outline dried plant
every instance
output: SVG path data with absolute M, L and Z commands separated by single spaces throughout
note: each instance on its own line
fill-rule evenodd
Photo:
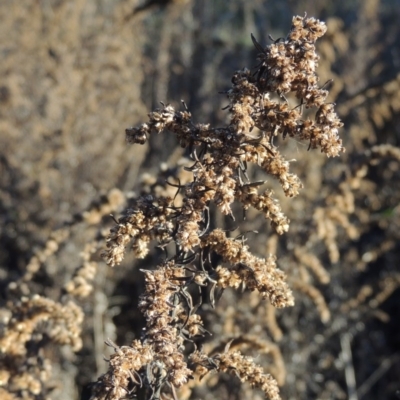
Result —
M 77 268 L 74 276 L 61 288 L 57 301 L 46 296 L 32 293 L 32 281 L 43 265 L 70 237 L 73 226 L 83 222 L 88 226 L 98 223 L 102 216 L 116 209 L 126 199 L 118 189 L 113 189 L 104 197 L 90 206 L 88 210 L 78 214 L 64 227 L 54 231 L 42 249 L 36 252 L 27 264 L 25 272 L 20 278 L 9 283 L 7 287 L 7 300 L 6 307 L 0 309 L 0 397 L 7 399 L 47 399 L 57 384 L 52 378 L 54 362 L 46 350 L 48 344 L 53 343 L 59 346 L 68 346 L 74 353 L 82 349 L 82 328 L 85 316 L 81 304 L 82 300 L 88 297 L 93 289 L 93 280 L 97 270 L 97 263 L 90 258 L 101 242 L 97 239 L 87 244 L 81 254 L 82 265 Z
M 127 143 L 144 144 L 152 134 L 168 133 L 175 135 L 181 147 L 185 148 L 194 163 L 185 169 L 193 175 L 188 182 L 168 183 L 177 189 L 176 196 L 156 197 L 149 195 L 139 197 L 111 229 L 103 256 L 109 266 L 121 264 L 128 245 L 132 247 L 135 256 L 142 259 L 148 254 L 150 241 L 156 240 L 159 247 L 165 250 L 165 259 L 154 269 L 142 270 L 145 276 L 145 290 L 138 305 L 146 320 L 146 328 L 141 340 L 136 340 L 129 346 L 119 346 L 110 341 L 106 342 L 116 351 L 110 357 L 108 370 L 93 386 L 92 399 L 122 399 L 142 391 L 148 399 L 168 398 L 168 392 L 176 398 L 176 390 L 196 376 L 203 376 L 212 371 L 234 373 L 242 381 L 261 389 L 269 399 L 280 399 L 277 381 L 252 359 L 231 348 L 229 342 L 221 353 L 207 354 L 192 344 L 188 355 L 190 344 L 208 333 L 198 312 L 204 288 L 208 289 L 208 300 L 214 307 L 219 293 L 228 287 L 257 290 L 262 298 L 279 308 L 293 305 L 294 299 L 285 274 L 277 266 L 276 257 L 258 258 L 251 253 L 244 234 L 231 238 L 220 228 L 211 228 L 210 208 L 214 205 L 221 213 L 235 218 L 232 203 L 240 204 L 244 213 L 251 207 L 262 213 L 279 236 L 288 231 L 289 223 L 271 189 L 259 192 L 265 181 L 250 181 L 247 171 L 251 164 L 260 167 L 266 175 L 278 180 L 286 197 L 297 197 L 302 186 L 298 177 L 290 171 L 290 164 L 274 144 L 274 139 L 290 137 L 307 142 L 309 149 L 319 149 L 329 157 L 336 157 L 344 150 L 337 132 L 342 125 L 334 110 L 334 104 L 325 102 L 329 91 L 319 85 L 316 70 L 319 58 L 315 51 L 315 41 L 326 32 L 325 24 L 313 18 L 294 17 L 289 35 L 263 47 L 251 36 L 258 53 L 259 65 L 253 70 L 243 69 L 232 76 L 232 88 L 226 92 L 230 119 L 226 127 L 213 128 L 208 124 L 195 123 L 189 110 L 177 111 L 169 104 L 149 114 L 149 121 L 136 128 L 126 129 Z M 314 258 L 299 250 L 295 255 L 326 281 L 323 269 Z M 170 256 L 171 244 L 176 246 L 174 254 Z M 182 202 L 176 204 L 179 195 Z M 302 291 L 311 292 L 303 286 Z M 310 116 L 313 109 L 315 117 Z
M 277 381 L 282 397 L 299 399 L 392 398 L 398 390 L 399 361 L 398 344 L 400 219 L 399 160 L 399 104 L 398 43 L 400 39 L 397 2 L 370 0 L 343 5 L 325 1 L 216 1 L 208 8 L 199 0 L 168 1 L 165 8 L 151 1 L 113 0 L 99 4 L 94 0 L 49 0 L 35 4 L 28 0 L 0 2 L 0 44 L 2 59 L 0 66 L 0 335 L 0 399 L 49 400 L 90 399 L 91 383 L 108 370 L 103 356 L 122 349 L 122 356 L 111 360 L 116 370 L 127 367 L 123 357 L 141 352 L 143 366 L 126 379 L 127 389 L 123 397 L 150 398 L 153 392 L 163 398 L 196 399 L 264 399 L 263 379 L 271 397 L 276 392 L 268 373 Z M 233 138 L 242 124 L 241 150 L 224 152 L 224 158 L 239 158 L 239 173 L 214 168 L 221 155 L 212 147 L 216 139 L 212 127 L 222 127 L 221 147 L 227 148 L 225 128 L 230 124 L 226 98 L 214 93 L 229 87 L 231 72 L 255 54 L 248 32 L 253 32 L 263 45 L 266 39 L 265 26 L 278 38 L 292 10 L 301 13 L 305 8 L 325 17 L 328 32 L 318 44 L 320 89 L 329 89 L 329 101 L 338 101 L 337 111 L 346 126 L 345 154 L 335 160 L 308 148 L 312 142 L 276 128 L 286 117 L 278 107 L 299 111 L 303 129 L 319 107 L 309 107 L 294 92 L 273 92 L 282 82 L 272 82 L 271 61 L 265 62 L 267 49 L 255 42 L 261 59 L 248 80 L 260 92 L 259 103 L 242 103 L 238 81 L 233 85 L 229 106 L 250 116 L 250 122 L 234 121 Z M 148 251 L 146 258 L 134 260 L 127 253 L 123 265 L 134 264 L 134 268 L 108 268 L 100 256 L 113 216 L 146 199 L 150 208 L 168 198 L 173 199 L 166 225 L 172 223 L 171 241 L 167 229 L 158 248 L 150 225 L 149 241 L 133 243 L 138 254 Z M 176 134 L 146 135 L 146 146 L 125 147 L 120 127 L 141 121 L 159 100 L 186 98 L 195 120 L 210 122 L 210 145 L 205 131 L 197 142 L 191 121 L 189 146 L 176 146 Z M 190 221 L 179 214 L 187 208 L 188 190 L 194 187 L 194 198 L 201 197 L 194 183 L 206 183 L 221 205 L 219 210 L 212 198 L 204 209 L 195 204 L 199 242 L 187 251 L 175 246 L 179 225 Z M 284 196 L 279 179 L 264 174 L 267 161 L 262 148 L 285 158 L 306 189 L 294 200 Z M 158 374 L 167 370 L 152 361 L 167 362 L 168 353 L 184 373 L 183 359 L 193 379 L 173 390 Z M 148 301 L 154 291 L 167 298 L 162 317 L 152 316 L 154 302 Z M 239 155 L 247 144 L 261 154 L 260 165 Z M 273 306 L 285 300 L 285 285 L 292 290 L 296 306 L 284 309 Z M 163 349 L 163 336 L 152 333 L 157 329 L 167 330 L 164 336 L 176 346 Z M 263 121 L 266 90 L 273 110 Z M 271 286 L 277 266 L 287 274 Z M 247 372 L 264 374 L 260 380 L 247 379 Z M 204 180 L 214 166 L 211 185 Z M 161 285 L 165 275 L 171 281 L 167 288 Z M 286 37 L 271 43 L 285 46 Z M 152 277 L 155 268 L 167 273 Z M 262 209 L 272 226 L 259 216 Z

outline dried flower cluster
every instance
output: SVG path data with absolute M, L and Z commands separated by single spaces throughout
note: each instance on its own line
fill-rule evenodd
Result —
M 5 308 L 0 308 L 0 399 L 47 399 L 54 385 L 51 380 L 52 376 L 52 366 L 45 348 L 50 343 L 69 346 L 75 352 L 82 349 L 82 327 L 84 320 L 84 313 L 79 301 L 88 296 L 93 289 L 92 282 L 97 269 L 97 263 L 91 260 L 91 256 L 100 244 L 98 240 L 87 244 L 81 255 L 82 265 L 76 269 L 75 275 L 65 284 L 64 292 L 60 294 L 59 302 L 42 295 L 32 293 L 30 283 L 47 259 L 54 255 L 71 234 L 71 226 L 83 222 L 89 225 L 98 223 L 102 216 L 117 208 L 123 201 L 124 197 L 120 191 L 114 189 L 109 192 L 107 196 L 91 205 L 89 209 L 80 214 L 75 215 L 73 219 L 63 227 L 53 232 L 42 249 L 37 251 L 28 262 L 24 274 L 17 280 L 10 282 L 7 287 L 8 300 Z
M 203 353 L 196 351 L 191 355 L 191 360 L 197 368 L 197 372 L 201 374 L 205 374 L 214 369 L 221 372 L 226 372 L 235 373 L 242 382 L 248 382 L 252 385 L 261 389 L 270 400 L 278 400 L 280 399 L 278 386 L 276 380 L 269 374 L 265 374 L 262 368 L 256 364 L 252 358 L 243 356 L 239 351 L 229 351 L 229 346 L 226 346 L 224 353 L 209 357 Z
M 82 344 L 81 339 L 81 325 L 84 317 L 82 309 L 74 302 L 70 301 L 63 305 L 47 298 L 36 295 L 29 299 L 25 298 L 8 308 L 9 312 L 2 316 L 1 324 L 5 326 L 1 333 L 0 342 L 1 365 L 0 372 L 0 390 L 1 398 L 9 398 L 6 396 L 16 396 L 11 398 L 32 399 L 39 395 L 44 396 L 48 390 L 47 382 L 51 375 L 51 367 L 40 348 L 47 341 L 52 341 L 60 345 L 69 345 L 75 351 L 80 350 Z
M 342 3 L 332 3 L 326 21 L 327 33 L 316 43 L 312 43 L 326 28 L 304 18 L 295 18 L 291 33 L 268 38 L 263 28 L 286 20 L 290 2 L 218 2 L 212 7 L 202 7 L 203 1 L 191 0 L 183 8 L 180 1 L 128 20 L 134 1 L 152 5 L 155 0 L 113 1 L 100 8 L 95 0 L 48 1 L 38 4 L 25 0 L 0 2 L 2 57 L 0 80 L 0 262 L 0 400 L 87 400 L 92 397 L 173 400 L 215 399 L 224 400 L 261 399 L 278 395 L 288 399 L 391 398 L 397 386 L 400 277 L 398 270 L 400 232 L 400 156 L 399 146 L 400 76 L 394 57 L 399 29 L 395 2 L 368 0 L 347 5 L 353 18 L 344 17 Z M 116 132 L 132 123 L 147 122 L 142 139 L 145 145 L 126 147 Z M 346 125 L 346 153 L 332 159 L 319 149 L 334 153 L 337 122 L 334 109 Z M 146 105 L 161 100 L 185 98 L 190 92 L 190 110 L 183 104 L 163 105 L 143 120 Z M 100 260 L 104 250 L 107 260 L 124 263 L 112 269 Z M 304 0 L 295 4 L 305 9 L 316 2 Z M 232 74 L 238 64 L 252 68 Z M 253 44 L 247 27 L 257 29 Z M 278 307 L 296 301 L 291 310 Z M 130 140 L 140 131 L 130 128 Z
M 210 304 L 215 305 L 215 289 L 221 291 L 228 287 L 256 290 L 275 307 L 291 306 L 294 301 L 284 273 L 277 268 L 275 257 L 259 258 L 251 254 L 243 236 L 229 239 L 223 230 L 210 228 L 210 205 L 214 203 L 222 214 L 234 217 L 232 206 L 234 202 L 241 204 L 244 212 L 251 207 L 263 213 L 279 235 L 289 230 L 289 223 L 271 189 L 258 191 L 265 181 L 250 182 L 247 172 L 248 164 L 253 164 L 278 180 L 286 197 L 297 196 L 302 185 L 298 177 L 290 171 L 290 162 L 285 159 L 274 144 L 275 137 L 292 137 L 309 143 L 309 149 L 319 148 L 329 157 L 337 156 L 344 150 L 337 131 L 342 125 L 334 110 L 334 105 L 325 102 L 328 92 L 324 87 L 319 87 L 316 72 L 318 57 L 315 51 L 315 41 L 326 32 L 325 24 L 313 18 L 295 17 L 289 35 L 264 48 L 252 37 L 258 56 L 259 63 L 254 72 L 246 69 L 234 73 L 231 89 L 226 92 L 229 103 L 230 122 L 226 127 L 213 128 L 208 124 L 194 123 L 189 110 L 177 111 L 169 104 L 149 114 L 149 122 L 126 130 L 127 143 L 145 144 L 150 134 L 167 132 L 175 135 L 183 148 L 187 148 L 193 163 L 187 170 L 192 173 L 192 180 L 185 184 L 170 183 L 183 198 L 179 207 L 172 197 L 155 198 L 151 195 L 140 197 L 111 230 L 103 256 L 109 266 L 120 265 L 128 245 L 132 246 L 135 256 L 141 258 L 147 255 L 149 242 L 154 239 L 166 252 L 166 259 L 155 270 L 145 271 L 146 289 L 140 300 L 140 309 L 146 319 L 146 329 L 141 341 L 134 341 L 131 346 L 119 346 L 109 343 L 116 351 L 111 357 L 109 370 L 94 385 L 92 399 L 120 399 L 144 389 L 150 399 L 157 399 L 168 391 L 175 396 L 175 388 L 182 386 L 197 373 L 204 374 L 211 370 L 233 372 L 243 381 L 247 381 L 259 388 L 271 399 L 280 399 L 276 380 L 266 373 L 249 358 L 226 347 L 224 352 L 212 357 L 196 350 L 190 356 L 190 367 L 185 360 L 185 344 L 206 333 L 200 316 L 196 314 L 201 296 L 202 287 L 208 287 Z M 168 256 L 167 246 L 174 242 L 177 250 L 173 256 Z M 304 109 L 315 109 L 315 119 L 303 115 Z M 310 267 L 319 270 L 315 260 L 309 260 Z

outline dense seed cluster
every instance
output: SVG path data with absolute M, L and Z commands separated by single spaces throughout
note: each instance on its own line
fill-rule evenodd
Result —
M 308 142 L 310 149 L 320 148 L 328 157 L 336 156 L 344 150 L 337 131 L 342 125 L 334 110 L 334 105 L 325 102 L 328 92 L 324 87 L 319 87 L 317 74 L 318 56 L 315 51 L 315 41 L 326 32 L 325 24 L 313 18 L 295 17 L 289 35 L 264 48 L 252 37 L 258 53 L 259 65 L 252 71 L 246 69 L 236 72 L 232 78 L 232 87 L 226 93 L 229 103 L 230 120 L 226 127 L 214 128 L 207 124 L 194 123 L 189 110 L 177 111 L 169 104 L 149 114 L 149 121 L 138 127 L 125 130 L 128 143 L 145 144 L 151 134 L 167 133 L 175 135 L 180 145 L 188 150 L 193 164 L 185 169 L 193 175 L 186 184 L 174 184 L 181 198 L 178 206 L 172 198 L 147 196 L 139 198 L 111 230 L 103 256 L 110 266 L 121 264 L 128 243 L 132 245 L 135 255 L 142 258 L 147 255 L 149 242 L 155 239 L 161 248 L 166 248 L 171 243 L 175 244 L 177 254 L 168 258 L 153 271 L 145 271 L 146 290 L 141 299 L 139 306 L 146 319 L 146 332 L 141 342 L 136 341 L 128 348 L 116 348 L 116 354 L 111 358 L 109 371 L 99 379 L 95 386 L 92 399 L 119 400 L 125 395 L 135 392 L 142 385 L 152 388 L 152 398 L 157 398 L 168 385 L 173 394 L 176 388 L 184 385 L 195 372 L 188 367 L 183 352 L 185 342 L 206 333 L 197 309 L 195 292 L 205 285 L 209 288 L 209 301 L 215 306 L 215 289 L 244 287 L 252 291 L 256 290 L 275 307 L 293 306 L 294 299 L 283 272 L 278 269 L 275 257 L 259 258 L 251 254 L 245 240 L 229 238 L 220 228 L 210 229 L 210 206 L 213 202 L 222 214 L 233 216 L 232 204 L 238 202 L 245 212 L 250 206 L 261 212 L 279 235 L 289 230 L 289 223 L 271 189 L 260 191 L 265 181 L 251 182 L 247 173 L 248 164 L 254 164 L 268 176 L 277 179 L 287 197 L 297 196 L 302 185 L 298 177 L 290 171 L 290 163 L 273 144 L 276 137 L 291 137 Z M 195 350 L 190 361 L 205 373 L 212 369 L 222 372 L 233 371 L 240 379 L 261 388 L 269 399 L 279 400 L 279 393 L 275 379 L 267 374 L 248 357 L 228 350 L 212 358 Z M 302 114 L 306 109 L 315 109 L 315 118 Z M 221 261 L 216 265 L 214 254 Z

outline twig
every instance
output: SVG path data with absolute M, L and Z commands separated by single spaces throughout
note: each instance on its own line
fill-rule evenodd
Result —
M 356 381 L 354 367 L 352 358 L 351 347 L 351 339 L 352 337 L 350 333 L 346 333 L 341 336 L 341 346 L 342 350 L 341 357 L 344 364 L 345 376 L 346 383 L 347 387 L 348 396 L 348 400 L 358 400 L 358 394 L 356 385 Z

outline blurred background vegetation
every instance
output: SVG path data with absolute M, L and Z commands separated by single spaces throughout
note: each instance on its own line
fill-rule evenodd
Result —
M 183 99 L 197 121 L 221 125 L 227 120 L 226 99 L 220 92 L 229 89 L 233 71 L 256 66 L 256 52 L 249 36 L 252 32 L 262 45 L 287 34 L 294 14 L 313 16 L 326 22 L 329 30 L 319 43 L 321 85 L 331 77 L 335 81 L 330 94 L 345 125 L 341 132 L 347 151 L 340 159 L 328 160 L 316 152 L 307 152 L 307 144 L 281 141 L 277 145 L 298 161 L 291 166 L 306 186 L 297 199 L 282 200 L 283 210 L 292 221 L 289 234 L 277 239 L 265 222 L 250 213 L 242 228 L 259 232 L 250 236 L 252 248 L 260 256 L 276 251 L 279 265 L 294 281 L 305 272 L 298 249 L 305 249 L 316 256 L 330 274 L 330 281 L 309 276 L 311 289 L 297 288 L 296 307 L 273 313 L 252 294 L 225 292 L 216 310 L 204 305 L 203 317 L 216 339 L 246 333 L 276 343 L 283 356 L 285 368 L 263 354 L 257 359 L 281 377 L 283 399 L 400 399 L 400 241 L 400 160 L 393 153 L 374 159 L 370 149 L 382 144 L 400 145 L 400 0 L 351 0 L 336 2 L 329 0 L 182 0 L 154 2 L 147 7 L 138 0 L 1 0 L 0 5 L 0 308 L 10 301 L 8 285 L 22 276 L 31 257 L 43 247 L 53 231 L 69 225 L 70 235 L 54 255 L 49 257 L 23 291 L 56 298 L 79 264 L 82 247 L 113 222 L 108 217 L 92 225 L 74 217 L 90 207 L 112 188 L 118 188 L 130 196 L 144 192 L 158 183 L 150 177 L 168 173 L 184 153 L 176 149 L 176 139 L 167 135 L 152 137 L 147 147 L 125 146 L 123 129 L 144 121 L 148 112 L 162 101 L 178 107 Z M 81 305 L 85 312 L 84 347 L 77 355 L 65 348 L 46 348 L 47 355 L 53 362 L 53 396 L 59 400 L 89 398 L 88 384 L 106 369 L 104 340 L 109 336 L 121 346 L 140 336 L 143 321 L 136 307 L 143 283 L 138 267 L 155 265 L 160 253 L 139 262 L 128 258 L 123 266 L 112 270 L 99 263 L 92 297 Z M 192 391 L 185 399 L 235 399 L 262 398 L 232 377 L 221 376 Z M 329 241 L 315 239 L 322 220 L 334 209 L 342 208 L 346 218 L 334 226 L 327 225 Z M 329 306 L 330 322 L 322 313 L 318 301 Z M 339 205 L 348 197 L 354 208 Z M 221 216 L 215 216 L 219 224 L 230 226 Z M 337 245 L 337 257 L 330 241 Z M 257 349 L 249 349 L 250 354 L 257 355 Z

